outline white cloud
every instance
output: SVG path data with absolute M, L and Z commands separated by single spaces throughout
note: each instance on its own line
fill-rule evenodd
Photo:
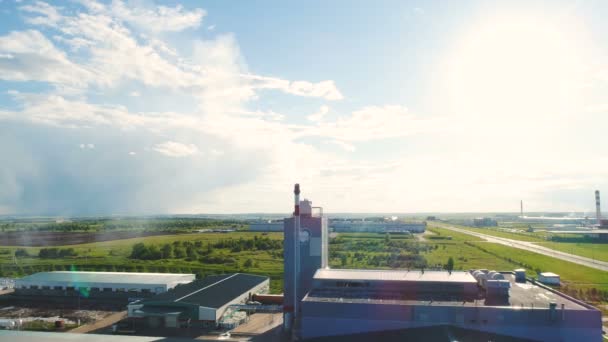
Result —
M 308 116 L 307 117 L 308 120 L 314 122 L 318 122 L 322 120 L 329 111 L 329 107 L 325 105 L 324 105 L 320 107 L 319 111 L 316 112 Z
M 302 136 L 316 136 L 329 137 L 342 142 L 369 141 L 390 138 L 404 137 L 420 133 L 435 131 L 446 129 L 440 120 L 421 119 L 408 112 L 407 108 L 402 106 L 389 105 L 385 106 L 369 106 L 353 112 L 350 116 L 338 118 L 336 121 L 330 122 L 325 121 L 314 127 L 305 127 L 298 133 Z
M 120 0 L 113 0 L 111 7 L 112 13 L 122 20 L 130 23 L 145 31 L 159 32 L 166 31 L 181 31 L 188 28 L 195 28 L 199 27 L 206 12 L 199 8 L 190 11 L 186 10 L 180 5 L 174 7 L 158 6 L 151 6 L 150 8 L 136 7 L 130 7 Z
M 344 150 L 348 152 L 354 152 L 356 149 L 354 145 L 347 143 L 343 141 L 335 140 L 330 141 L 330 142 L 340 147 Z
M 132 156 L 137 154 L 135 153 L 137 152 L 132 151 L 128 153 L 128 154 Z
M 608 104 L 597 104 L 593 105 L 590 105 L 586 107 L 586 111 L 588 112 L 595 113 L 608 113 Z
M 257 89 L 274 89 L 282 91 L 289 94 L 308 97 L 316 97 L 323 98 L 327 100 L 340 100 L 344 98 L 332 80 L 327 80 L 315 83 L 307 81 L 290 81 L 278 78 L 261 76 L 248 74 L 244 74 L 243 77 L 252 81 L 253 83 L 253 87 Z
M 133 91 L 129 93 L 129 96 L 132 97 L 139 97 L 140 95 L 140 93 L 136 91 Z
M 69 60 L 64 52 L 60 51 L 46 37 L 36 30 L 29 30 L 25 31 L 14 31 L 0 37 L 0 54 L 12 57 L 0 59 L 0 79 L 16 81 L 29 81 L 34 80 L 48 82 L 63 87 L 82 87 L 91 76 L 91 72 Z
M 215 27 L 217 26 L 213 25 L 209 25 L 207 28 L 207 30 L 211 31 L 215 30 Z
M 169 141 L 155 145 L 153 149 L 158 152 L 164 155 L 171 157 L 184 157 L 193 155 L 198 153 L 198 148 L 193 144 L 185 144 L 172 141 Z
M 41 1 L 37 1 L 32 4 L 19 7 L 23 11 L 34 14 L 40 14 L 39 16 L 27 17 L 25 19 L 26 22 L 30 24 L 37 25 L 55 26 L 61 20 L 61 16 L 55 7 L 51 6 L 47 3 Z
M 91 143 L 81 143 L 80 145 L 79 143 L 79 148 L 82 149 L 94 149 L 95 147 L 95 145 Z
M 329 80 L 315 83 L 301 80 L 295 81 L 248 74 L 236 41 L 231 34 L 220 35 L 210 40 L 194 40 L 191 56 L 181 56 L 177 50 L 159 38 L 131 31 L 146 31 L 141 27 L 151 27 L 158 31 L 173 29 L 178 30 L 199 25 L 205 12 L 199 9 L 188 11 L 179 6 L 171 8 L 160 6 L 149 8 L 132 6 L 121 1 L 115 1 L 108 7 L 90 0 L 81 2 L 89 12 L 66 16 L 60 8 L 40 2 L 30 6 L 22 6 L 21 10 L 28 14 L 25 19 L 34 25 L 50 26 L 61 32 L 52 37 L 57 41 L 67 44 L 74 53 L 79 52 L 79 64 L 72 63 L 63 52 L 57 51 L 51 55 L 33 50 L 30 56 L 19 56 L 12 53 L 11 49 L 0 49 L 0 53 L 13 56 L 14 61 L 7 64 L 4 78 L 20 80 L 35 80 L 67 84 L 72 88 L 84 88 L 92 86 L 111 88 L 124 81 L 137 81 L 147 86 L 168 88 L 187 92 L 200 98 L 202 106 L 210 110 L 217 110 L 217 106 L 234 110 L 227 102 L 240 106 L 242 102 L 257 98 L 257 89 L 272 89 L 299 96 L 324 98 L 330 100 L 338 100 L 344 98 L 333 81 Z M 22 75 L 22 58 L 28 68 L 27 78 Z M 28 41 L 46 39 L 43 37 L 15 37 Z M 43 76 L 56 70 L 55 74 L 48 77 Z M 135 25 L 129 29 L 126 22 Z M 46 72 L 37 73 L 41 69 Z M 46 44 L 52 46 L 47 40 Z

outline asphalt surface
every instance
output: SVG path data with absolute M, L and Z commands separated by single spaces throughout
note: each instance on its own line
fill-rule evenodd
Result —
M 537 245 L 533 243 L 488 235 L 487 234 L 479 233 L 447 225 L 441 225 L 441 228 L 443 228 L 461 233 L 479 237 L 489 242 L 501 244 L 507 246 L 521 249 L 552 257 L 603 271 L 608 271 L 608 262 L 601 261 L 592 259 L 559 251 L 546 247 Z

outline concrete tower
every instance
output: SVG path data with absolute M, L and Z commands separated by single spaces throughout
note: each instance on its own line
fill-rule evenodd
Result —
M 328 267 L 328 229 L 327 218 L 323 216 L 321 208 L 312 207 L 312 202 L 308 200 L 299 201 L 299 187 L 297 183 L 294 192 L 296 202 L 293 216 L 284 220 L 284 326 L 286 330 L 291 330 L 292 323 L 299 315 L 299 302 L 312 287 L 312 279 L 317 269 Z M 319 209 L 319 213 L 313 214 L 313 209 Z

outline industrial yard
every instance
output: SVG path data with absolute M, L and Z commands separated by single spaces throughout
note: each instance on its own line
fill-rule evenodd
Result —
M 549 303 L 563 315 L 566 309 L 594 320 L 599 310 L 605 313 L 608 300 L 608 273 L 565 260 L 557 262 L 554 254 L 543 255 L 530 250 L 522 250 L 518 245 L 551 247 L 571 254 L 592 253 L 599 266 L 604 256 L 604 243 L 583 237 L 566 236 L 567 240 L 554 239 L 545 230 L 514 227 L 511 221 L 498 221 L 496 226 L 475 228 L 434 218 L 421 225 L 413 219 L 399 223 L 394 218 L 355 221 L 355 229 L 348 230 L 348 220 L 337 220 L 339 229 L 330 233 L 329 222 L 321 213 L 313 213 L 311 201 L 302 201 L 300 223 L 306 227 L 306 235 L 300 235 L 301 250 L 298 295 L 294 298 L 293 248 L 295 217 L 288 218 L 284 223 L 283 232 L 277 232 L 276 224 L 256 224 L 256 231 L 226 229 L 220 232 L 189 224 L 183 233 L 167 232 L 155 224 L 156 232 L 147 234 L 140 228 L 137 232 L 116 234 L 114 240 L 60 245 L 52 248 L 32 246 L 23 241 L 11 241 L 23 246 L 0 246 L 1 272 L 8 277 L 2 282 L 10 289 L 0 296 L 0 318 L 19 325 L 19 329 L 84 333 L 116 333 L 214 339 L 225 339 L 224 332 L 230 332 L 230 339 L 284 337 L 283 331 L 291 329 L 291 322 L 306 330 L 293 332 L 311 338 L 326 336 L 325 322 L 336 317 L 311 318 L 334 309 L 324 307 L 333 302 L 372 305 L 397 305 L 392 310 L 411 310 L 428 300 L 438 312 L 426 311 L 424 320 L 450 320 L 439 313 L 459 300 L 461 309 L 486 307 L 526 310 L 549 310 Z M 332 333 L 344 334 L 367 331 L 363 322 L 370 318 L 364 316 L 336 322 Z M 493 279 L 482 283 L 471 270 L 484 270 Z M 290 309 L 312 316 L 294 321 Z M 211 223 L 207 221 L 205 226 L 234 226 L 232 221 Z M 392 328 L 417 326 L 418 316 L 412 316 L 412 321 Z M 450 287 L 459 282 L 467 289 L 451 292 Z M 515 281 L 514 269 L 519 269 L 524 281 Z M 485 331 L 498 334 L 506 333 L 497 326 Z M 386 292 L 398 278 L 399 284 L 394 293 Z M 463 322 L 476 320 L 463 311 Z M 493 242 L 492 238 L 512 241 L 502 244 Z M 110 236 L 111 232 L 96 232 L 98 236 Z M 442 290 L 436 293 L 427 292 L 434 287 Z M 268 292 L 283 295 L 263 297 Z M 476 325 L 464 324 L 469 329 L 477 329 Z M 362 327 L 357 331 L 351 329 L 353 324 Z M 55 222 L 54 229 L 62 229 Z

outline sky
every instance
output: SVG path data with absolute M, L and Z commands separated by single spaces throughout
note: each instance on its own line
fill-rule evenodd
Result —
M 303 195 L 329 212 L 517 212 L 522 199 L 526 211 L 594 211 L 594 189 L 608 195 L 608 2 L 602 1 L 199 1 L 123 0 L 23 1 L 0 0 L 0 215 L 36 215 L 79 216 L 117 214 L 290 213 L 293 183 L 300 182 Z

